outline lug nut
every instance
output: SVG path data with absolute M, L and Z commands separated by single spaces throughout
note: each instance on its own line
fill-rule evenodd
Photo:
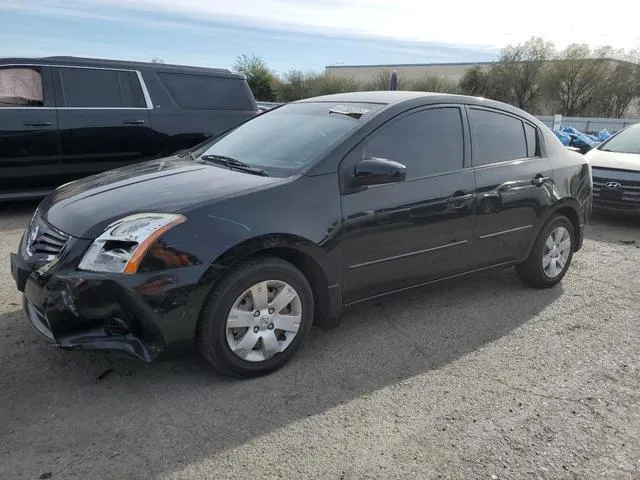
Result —
M 268 311 L 269 314 L 273 314 L 275 311 L 275 309 L 273 308 L 269 308 Z
M 260 311 L 256 310 L 254 313 L 254 317 L 259 317 L 260 315 Z
M 254 333 L 258 333 L 259 331 L 259 327 L 257 326 L 256 325 L 253 329 Z
M 274 329 L 274 325 L 275 324 L 271 323 L 268 325 L 268 329 L 272 330 Z

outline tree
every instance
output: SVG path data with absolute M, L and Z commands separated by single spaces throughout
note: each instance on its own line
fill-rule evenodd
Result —
M 491 97 L 490 79 L 487 71 L 483 70 L 480 66 L 476 65 L 465 72 L 459 83 L 459 89 L 463 94 L 488 98 Z
M 233 68 L 235 72 L 242 74 L 246 77 L 249 86 L 255 98 L 261 101 L 274 101 L 276 97 L 272 87 L 272 83 L 275 76 L 262 58 L 253 54 L 249 56 L 243 54 L 237 58 Z
M 308 78 L 313 75 L 305 75 L 302 71 L 296 70 L 292 70 L 282 76 L 279 94 L 280 100 L 287 102 L 307 98 L 312 96 L 312 85 Z
M 512 104 L 524 110 L 532 112 L 536 110 L 540 94 L 540 89 L 539 85 L 544 66 L 552 56 L 553 48 L 553 43 L 545 41 L 541 38 L 533 37 L 525 43 L 516 45 L 510 45 L 503 49 L 501 57 L 497 64 L 491 67 L 488 76 L 493 96 Z
M 154 57 L 151 61 L 151 63 L 160 64 L 165 64 L 164 60 L 158 57 Z
M 578 116 L 590 105 L 596 95 L 602 91 L 607 78 L 607 71 L 610 64 L 609 60 L 596 57 L 587 44 L 571 44 L 552 61 L 548 69 L 545 80 L 545 88 L 550 98 L 555 105 L 558 112 L 566 116 Z
M 369 91 L 376 91 L 387 90 L 389 89 L 390 79 L 392 73 L 392 69 L 384 69 L 377 72 L 374 76 L 372 80 L 362 85 L 362 89 Z M 402 89 L 400 85 L 401 81 L 400 76 L 398 76 L 398 89 Z
M 326 72 L 309 78 L 312 88 L 312 96 L 349 92 L 361 90 L 361 85 L 356 79 L 337 76 L 329 72 Z
M 443 93 L 459 93 L 460 90 L 458 84 L 445 77 L 437 75 L 427 75 L 423 77 L 409 82 L 409 89 L 416 91 L 434 92 Z

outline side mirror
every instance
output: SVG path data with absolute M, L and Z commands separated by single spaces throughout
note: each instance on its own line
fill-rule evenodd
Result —
M 406 166 L 398 162 L 382 158 L 371 157 L 359 161 L 355 164 L 353 177 L 352 181 L 354 186 L 362 186 L 383 184 L 401 182 L 406 179 Z

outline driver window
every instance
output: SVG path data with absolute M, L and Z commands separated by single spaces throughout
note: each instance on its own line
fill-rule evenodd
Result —
M 464 158 L 464 151 L 463 130 L 461 113 L 459 107 L 443 107 L 424 110 L 412 113 L 390 121 L 375 131 L 365 143 L 363 151 L 364 158 L 369 157 L 378 157 L 396 161 L 404 164 L 407 168 L 407 180 L 412 180 L 462 169 Z

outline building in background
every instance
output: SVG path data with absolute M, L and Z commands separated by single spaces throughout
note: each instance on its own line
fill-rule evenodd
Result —
M 470 68 L 477 66 L 484 69 L 488 69 L 495 62 L 472 62 L 468 63 L 437 63 L 385 65 L 331 65 L 325 67 L 325 72 L 339 77 L 355 79 L 360 82 L 366 82 L 373 81 L 376 77 L 382 73 L 395 70 L 400 78 L 407 80 L 416 80 L 424 78 L 426 76 L 436 76 L 443 77 L 453 82 L 458 82 Z

